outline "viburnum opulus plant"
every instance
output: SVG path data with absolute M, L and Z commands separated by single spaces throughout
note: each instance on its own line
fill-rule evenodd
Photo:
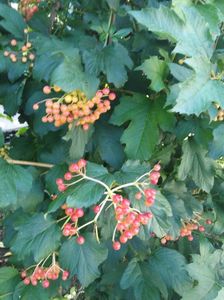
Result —
M 223 251 L 224 217 L 224 169 L 223 114 L 224 109 L 223 56 L 223 34 L 224 8 L 222 0 L 127 1 L 123 0 L 7 1 L 1 0 L 0 7 L 0 103 L 4 107 L 0 117 L 0 124 L 17 114 L 23 127 L 10 135 L 3 126 L 0 132 L 0 300 L 32 299 L 37 300 L 93 299 L 118 300 L 217 300 L 224 299 Z

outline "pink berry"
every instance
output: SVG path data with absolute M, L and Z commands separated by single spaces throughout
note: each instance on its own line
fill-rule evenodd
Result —
M 100 91 L 97 91 L 96 96 L 100 98 L 103 96 L 103 95 L 102 91 L 98 90 Z
M 97 205 L 93 207 L 93 210 L 96 215 L 100 210 L 100 207 L 101 206 Z
M 190 235 L 187 237 L 189 241 L 193 241 L 193 239 L 194 239 L 192 235 Z
M 50 286 L 50 282 L 48 280 L 44 280 L 42 283 L 43 288 L 48 288 Z
M 120 250 L 121 246 L 120 242 L 116 241 L 113 243 L 113 249 L 117 251 Z
M 59 186 L 58 184 L 58 190 L 61 192 L 65 191 L 67 188 L 64 184 L 60 184 Z
M 86 167 L 87 163 L 87 161 L 83 159 L 80 159 L 77 164 L 78 164 L 78 166 L 80 169 Z
M 83 245 L 85 242 L 85 238 L 82 236 L 78 236 L 80 237 L 77 237 L 76 241 L 79 245 Z
M 203 226 L 199 226 L 198 230 L 201 232 L 204 232 L 205 231 L 205 227 Z
M 12 46 L 16 46 L 17 45 L 17 41 L 14 39 L 12 39 L 10 43 Z
M 160 164 L 156 164 L 156 166 L 155 164 L 153 170 L 158 172 L 158 170 L 159 172 L 161 168 Z
M 108 88 L 104 88 L 102 91 L 104 95 L 108 95 L 110 93 L 110 89 Z
M 26 278 L 27 274 L 26 271 L 22 271 L 21 274 L 21 278 Z
M 62 178 L 57 178 L 56 180 L 56 184 L 59 185 L 65 184 L 64 183 L 64 182 Z
M 121 235 L 119 239 L 122 244 L 123 242 L 123 244 L 127 242 L 128 238 L 126 237 L 127 236 Z
M 70 172 L 66 172 L 68 173 L 65 173 L 64 178 L 66 180 L 71 180 L 72 178 L 72 174 Z
M 110 93 L 108 97 L 110 101 L 111 100 L 112 101 L 116 99 L 116 94 L 114 93 Z
M 29 285 L 30 283 L 30 278 L 26 277 L 23 281 L 23 282 L 25 285 Z
M 37 104 L 36 102 L 33 106 L 34 111 L 35 110 L 38 110 L 39 108 L 38 102 Z
M 69 171 L 73 173 L 75 173 L 79 172 L 79 168 L 78 164 L 74 163 L 72 163 L 69 167 Z
M 84 215 L 84 210 L 81 208 L 77 208 L 75 212 L 75 215 L 79 218 L 83 217 Z
M 67 280 L 69 276 L 69 272 L 68 271 L 64 271 L 62 275 L 62 279 L 63 281 Z
M 139 192 L 135 194 L 135 198 L 136 200 L 140 200 L 142 197 L 142 196 L 141 192 Z
M 212 223 L 213 222 L 209 219 L 207 219 L 206 222 L 206 224 L 211 225 Z
M 44 94 L 50 94 L 51 92 L 51 87 L 49 86 L 44 86 L 43 91 Z

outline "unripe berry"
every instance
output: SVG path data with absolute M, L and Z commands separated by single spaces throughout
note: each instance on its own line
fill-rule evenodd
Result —
M 85 242 L 85 238 L 82 236 L 78 236 L 80 237 L 77 237 L 76 241 L 79 245 L 83 245 Z
M 113 249 L 117 251 L 120 250 L 121 246 L 120 242 L 116 241 L 113 243 Z
M 139 192 L 135 194 L 135 198 L 136 200 L 140 200 L 142 198 L 142 194 L 143 193 Z
M 12 46 L 16 46 L 17 44 L 17 43 L 16 39 L 12 39 L 10 43 Z
M 42 283 L 43 288 L 48 288 L 50 286 L 50 282 L 48 280 L 44 280 Z
M 38 110 L 39 108 L 39 104 L 37 103 L 36 102 L 33 106 L 34 111 L 35 110 Z
M 51 92 L 51 87 L 49 86 L 44 86 L 43 91 L 44 94 L 50 94 Z

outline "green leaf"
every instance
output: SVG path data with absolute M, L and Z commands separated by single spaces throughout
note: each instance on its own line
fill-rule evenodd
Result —
M 221 124 L 213 130 L 213 137 L 214 137 L 212 142 L 210 145 L 209 150 L 210 148 L 209 155 L 209 156 L 213 158 L 213 159 L 217 159 L 224 155 L 224 146 L 222 138 L 223 138 L 224 126 L 224 124 Z
M 207 151 L 206 151 L 198 144 L 192 138 L 188 138 L 188 139 L 184 141 L 182 149 L 183 149 L 183 154 L 179 168 L 178 172 L 178 176 L 180 180 L 185 180 L 189 176 L 192 178 L 196 185 L 200 187 L 203 191 L 209 192 L 213 186 L 214 180 L 212 161 L 208 158 L 206 156 Z
M 129 159 L 135 159 L 146 160 L 150 158 L 152 154 L 157 143 L 159 142 L 160 128 L 166 131 L 174 125 L 175 120 L 172 114 L 168 113 L 163 107 L 164 104 L 163 99 L 158 99 L 155 101 L 151 101 L 144 96 L 136 93 L 133 97 L 128 96 L 120 98 L 120 104 L 116 106 L 116 107 L 110 121 L 112 124 L 120 126 L 128 121 L 130 121 L 129 125 L 125 130 L 122 136 L 121 141 L 122 143 L 126 144 L 125 151 Z
M 56 85 L 61 87 L 65 92 L 69 92 L 73 90 L 78 89 L 83 90 L 88 97 L 92 97 L 95 93 L 97 89 L 99 84 L 99 80 L 94 76 L 87 73 L 84 73 L 81 62 L 81 58 L 78 49 L 73 49 L 72 56 L 65 56 L 63 62 L 52 72 L 51 77 L 51 82 Z
M 14 9 L 10 8 L 10 7 L 3 4 L 0 4 L 0 17 L 2 17 L 2 20 L 0 20 L 0 26 L 1 26 L 7 31 L 14 35 L 15 37 L 20 38 L 24 38 L 24 29 L 27 27 L 25 22 L 24 22 L 23 18 L 19 12 Z
M 102 72 L 107 76 L 108 83 L 113 83 L 117 87 L 121 87 L 128 80 L 126 67 L 131 70 L 133 63 L 126 48 L 122 45 L 118 43 L 114 44 L 110 45 L 103 48 L 95 48 L 94 50 L 86 51 L 84 52 L 83 56 L 85 64 L 86 71 L 97 76 Z
M 159 282 L 156 282 L 156 277 L 161 279 L 163 283 L 167 290 L 166 292 L 173 290 L 180 295 L 182 294 L 183 290 L 190 287 L 191 281 L 186 268 L 186 262 L 185 258 L 181 254 L 174 250 L 166 248 L 160 248 L 154 252 L 149 258 L 148 262 L 149 266 L 149 272 L 155 276 L 155 285 L 160 289 L 162 285 L 160 286 Z M 164 297 L 168 297 L 165 294 Z
M 166 86 L 164 82 L 168 74 L 168 68 L 167 63 L 163 60 L 160 59 L 156 56 L 154 56 L 144 61 L 144 63 L 135 70 L 142 70 L 143 72 L 147 77 L 147 78 L 151 80 L 151 86 L 150 84 L 151 89 L 157 92 L 159 92 L 165 88 Z
M 0 299 L 9 300 L 13 299 L 12 298 L 12 294 L 16 285 L 19 283 L 20 279 L 18 271 L 12 267 L 1 267 L 0 270 Z
M 61 232 L 59 227 L 53 219 L 49 216 L 44 215 L 43 213 L 33 215 L 29 220 L 28 220 L 17 228 L 18 232 L 16 237 L 13 242 L 12 251 L 21 259 L 25 259 L 27 256 L 32 255 L 37 263 L 42 259 L 48 256 L 49 254 L 57 249 L 59 245 L 61 236 Z
M 123 130 L 122 129 L 115 126 L 113 126 L 105 122 L 98 122 L 96 126 L 94 135 L 93 136 L 93 142 L 97 148 L 102 159 L 104 161 L 114 168 L 119 169 L 124 161 L 125 157 L 123 148 L 120 142 L 120 138 L 122 134 Z
M 31 190 L 33 181 L 32 175 L 22 167 L 9 164 L 5 160 L 0 159 L 0 208 L 9 208 L 9 207 L 14 209 L 18 207 L 21 202 L 25 201 L 28 195 Z
M 51 298 L 48 293 L 49 293 L 49 289 L 44 289 L 40 283 L 36 286 L 29 285 L 29 286 L 24 285 L 24 283 L 22 282 L 15 287 L 15 291 L 13 295 L 13 300 L 21 299 L 22 300 L 28 300 L 33 299 L 44 300 L 51 299 Z
M 219 292 L 217 296 L 214 300 L 223 300 L 224 298 L 224 288 L 222 288 Z
M 131 287 L 133 289 L 134 293 L 134 299 L 139 300 L 159 300 L 161 299 L 160 294 L 158 290 L 154 285 L 152 278 L 152 274 L 150 272 L 147 264 L 145 263 L 137 262 L 139 261 L 135 258 L 134 258 L 129 262 L 128 266 L 124 272 L 120 282 L 120 285 L 122 289 L 127 289 Z
M 178 96 L 176 100 L 176 104 L 173 109 L 173 111 L 186 114 L 196 114 L 197 116 L 202 112 L 206 111 L 210 107 L 213 102 L 217 102 L 222 107 L 224 107 L 224 101 L 222 95 L 224 92 L 224 83 L 219 80 L 215 80 L 211 79 L 211 73 L 213 68 L 211 63 L 207 58 L 198 56 L 193 58 L 185 60 L 185 63 L 194 70 L 194 74 L 189 78 L 185 81 L 179 84 L 180 91 Z
M 192 76 L 193 71 L 190 69 L 184 66 L 176 64 L 177 63 L 169 63 L 169 68 L 171 73 L 178 81 L 182 82 L 186 80 L 190 77 Z
M 141 24 L 147 27 L 147 29 L 158 34 L 163 37 L 167 38 L 177 43 L 177 44 L 174 50 L 175 53 L 180 53 L 188 56 L 201 55 L 205 56 L 210 58 L 213 52 L 212 45 L 213 41 L 208 28 L 204 19 L 197 10 L 193 7 L 182 7 L 182 13 L 184 17 L 181 19 L 173 10 L 161 5 L 159 9 L 150 8 L 144 9 L 140 11 L 130 11 L 129 13 Z
M 120 4 L 120 0 L 106 0 L 110 8 L 116 11 L 117 10 L 118 10 Z
M 67 141 L 71 140 L 71 144 L 69 152 L 70 156 L 71 159 L 74 160 L 79 159 L 84 156 L 86 146 L 89 140 L 92 135 L 94 130 L 92 126 L 88 131 L 83 130 L 82 126 L 77 126 L 73 125 L 71 129 L 69 130 L 64 138 Z
M 61 248 L 59 256 L 60 256 L 60 263 L 63 269 L 69 270 L 71 275 L 77 275 L 78 278 L 82 286 L 85 287 L 89 285 L 93 281 L 101 275 L 98 268 L 101 263 L 106 259 L 108 254 L 108 250 L 101 244 L 97 243 L 96 239 L 94 238 L 92 234 L 89 233 L 85 235 L 85 243 L 82 245 L 78 245 L 75 238 L 71 238 L 71 239 L 64 242 Z
M 190 276 L 195 280 L 191 288 L 188 288 L 183 292 L 182 297 L 183 300 L 193 300 L 191 299 L 206 300 L 215 299 L 220 289 L 220 284 L 218 283 L 216 274 L 217 268 L 221 261 L 222 253 L 223 252 L 220 250 L 213 251 L 208 245 L 204 244 L 200 248 L 201 255 L 195 254 L 193 256 L 193 262 L 186 267 Z
M 67 172 L 68 168 L 68 166 L 63 164 L 64 165 L 57 165 L 50 169 L 46 175 L 45 177 L 46 187 L 47 191 L 51 194 L 55 194 L 59 191 L 58 190 L 56 183 L 56 179 L 59 178 L 63 178 L 64 174 Z
M 68 191 L 67 204 L 71 207 L 88 207 L 92 205 L 97 203 L 101 198 L 106 190 L 105 187 L 96 182 L 86 179 L 73 187 L 71 187 Z M 113 181 L 113 177 L 112 175 L 108 173 L 107 169 L 100 165 L 95 164 L 88 161 L 86 171 L 87 176 L 93 177 L 94 179 L 99 180 L 103 182 L 109 186 L 111 185 Z

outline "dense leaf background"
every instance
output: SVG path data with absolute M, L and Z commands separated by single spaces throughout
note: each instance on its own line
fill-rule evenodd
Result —
M 28 128 L 11 139 L 8 154 L 11 159 L 52 164 L 53 168 L 46 169 L 39 167 L 12 165 L 0 151 L 0 200 L 2 243 L 9 255 L 7 259 L 0 257 L 0 299 L 9 300 L 44 299 L 63 299 L 73 285 L 85 290 L 80 299 L 125 300 L 220 300 L 224 299 L 224 161 L 224 129 L 223 120 L 217 120 L 218 106 L 224 110 L 224 0 L 103 0 L 91 1 L 87 0 L 41 1 L 38 12 L 26 23 L 19 11 L 11 7 L 20 1 L 2 1 L 0 5 L 0 102 L 9 118 L 19 112 L 21 122 L 27 122 Z M 109 185 L 123 184 L 134 180 L 159 161 L 162 168 L 155 205 L 151 208 L 154 216 L 149 225 L 117 252 L 112 249 L 111 237 L 113 233 L 114 217 L 109 209 L 99 218 L 100 244 L 96 241 L 93 226 L 82 230 L 87 242 L 81 246 L 75 243 L 75 238 L 65 239 L 56 220 L 62 216 L 61 206 L 64 202 L 73 207 L 84 207 L 87 221 L 93 216 L 91 208 L 102 199 L 105 189 L 93 182 L 80 182 L 76 187 L 72 186 L 52 203 L 50 195 L 58 193 L 55 179 L 64 175 L 68 164 L 82 157 L 88 160 L 87 174 L 103 181 Z M 64 126 L 59 128 L 41 123 L 43 108 L 38 111 L 31 109 L 34 103 L 45 98 L 42 89 L 45 84 L 61 86 L 66 92 L 79 88 L 90 98 L 107 83 L 119 99 L 113 102 L 112 109 L 98 120 L 86 134 L 81 128 Z M 53 251 L 57 253 L 61 265 L 75 277 L 75 282 L 71 280 L 66 284 L 60 280 L 55 282 L 48 291 L 39 286 L 34 287 L 22 285 L 19 272 L 24 268 L 37 263 Z M 36 57 L 33 69 L 20 62 L 13 63 L 2 54 L 9 49 L 10 40 L 16 38 L 19 45 L 24 45 L 24 28 L 29 28 L 29 38 L 33 45 Z M 205 227 L 205 233 L 195 233 L 193 242 L 178 237 L 183 221 L 193 219 L 196 213 L 202 216 L 201 222 Z M 125 192 L 136 207 L 141 209 L 141 205 L 134 197 L 136 190 L 128 187 Z M 171 235 L 176 239 L 163 246 L 159 240 L 166 235 Z M 0 127 L 0 150 L 4 148 L 4 135 Z M 208 218 L 212 220 L 211 226 L 205 223 Z

